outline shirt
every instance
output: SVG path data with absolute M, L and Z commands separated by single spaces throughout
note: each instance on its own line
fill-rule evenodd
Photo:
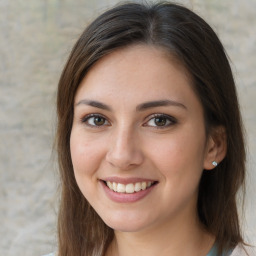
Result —
M 224 252 L 227 254 L 222 254 L 222 256 L 256 256 L 256 247 L 243 246 L 239 244 L 239 245 L 236 246 L 233 251 Z M 215 244 L 210 251 L 206 256 L 217 256 L 217 248 Z M 43 255 L 44 256 L 58 256 L 53 253 L 49 253 L 51 254 Z

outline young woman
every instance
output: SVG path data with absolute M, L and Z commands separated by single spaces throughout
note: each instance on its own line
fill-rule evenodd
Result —
M 245 248 L 238 219 L 236 196 L 238 189 L 244 184 L 245 168 L 245 152 L 241 120 L 233 77 L 223 46 L 214 32 L 207 23 L 189 9 L 167 2 L 150 5 L 132 3 L 120 5 L 104 13 L 88 26 L 75 45 L 64 69 L 59 82 L 57 103 L 58 121 L 57 142 L 62 191 L 58 225 L 59 239 L 57 256 L 127 256 L 142 255 L 217 256 L 254 255 L 251 248 Z

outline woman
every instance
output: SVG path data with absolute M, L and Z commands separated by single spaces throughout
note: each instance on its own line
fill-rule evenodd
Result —
M 212 255 L 254 255 L 251 248 L 245 248 L 240 229 L 237 211 L 236 194 L 244 182 L 245 170 L 245 153 L 242 126 L 234 82 L 230 67 L 222 45 L 213 30 L 198 16 L 186 8 L 170 3 L 163 3 L 148 5 L 131 3 L 118 6 L 104 13 L 88 26 L 75 45 L 64 69 L 59 82 L 57 103 L 58 121 L 57 142 L 62 191 L 58 225 L 59 237 L 59 256 L 92 255 L 114 256 L 135 255 Z

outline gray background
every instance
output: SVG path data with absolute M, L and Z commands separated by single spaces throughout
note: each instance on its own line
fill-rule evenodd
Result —
M 11 256 L 19 255 L 30 256 L 40 255 L 54 250 L 56 242 L 56 216 L 58 199 L 57 192 L 58 182 L 55 152 L 52 148 L 55 130 L 55 97 L 57 82 L 66 59 L 74 42 L 87 23 L 95 17 L 103 10 L 117 1 L 97 0 L 92 1 L 88 0 L 0 0 L 0 149 L 0 255 Z M 243 222 L 245 236 L 247 241 L 256 244 L 256 206 L 255 193 L 256 175 L 255 171 L 256 163 L 256 69 L 256 0 L 192 0 L 190 1 L 179 1 L 197 12 L 211 24 L 220 37 L 232 61 L 232 66 L 236 79 L 248 140 L 248 176 L 246 206 L 244 214 L 247 220 Z

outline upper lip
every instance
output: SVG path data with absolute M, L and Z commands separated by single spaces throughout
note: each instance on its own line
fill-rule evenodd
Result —
M 107 181 L 119 183 L 126 185 L 128 184 L 140 182 L 156 182 L 157 180 L 150 179 L 148 178 L 132 177 L 127 178 L 114 176 L 110 176 L 112 177 L 107 177 L 103 179 L 100 179 L 106 182 Z

